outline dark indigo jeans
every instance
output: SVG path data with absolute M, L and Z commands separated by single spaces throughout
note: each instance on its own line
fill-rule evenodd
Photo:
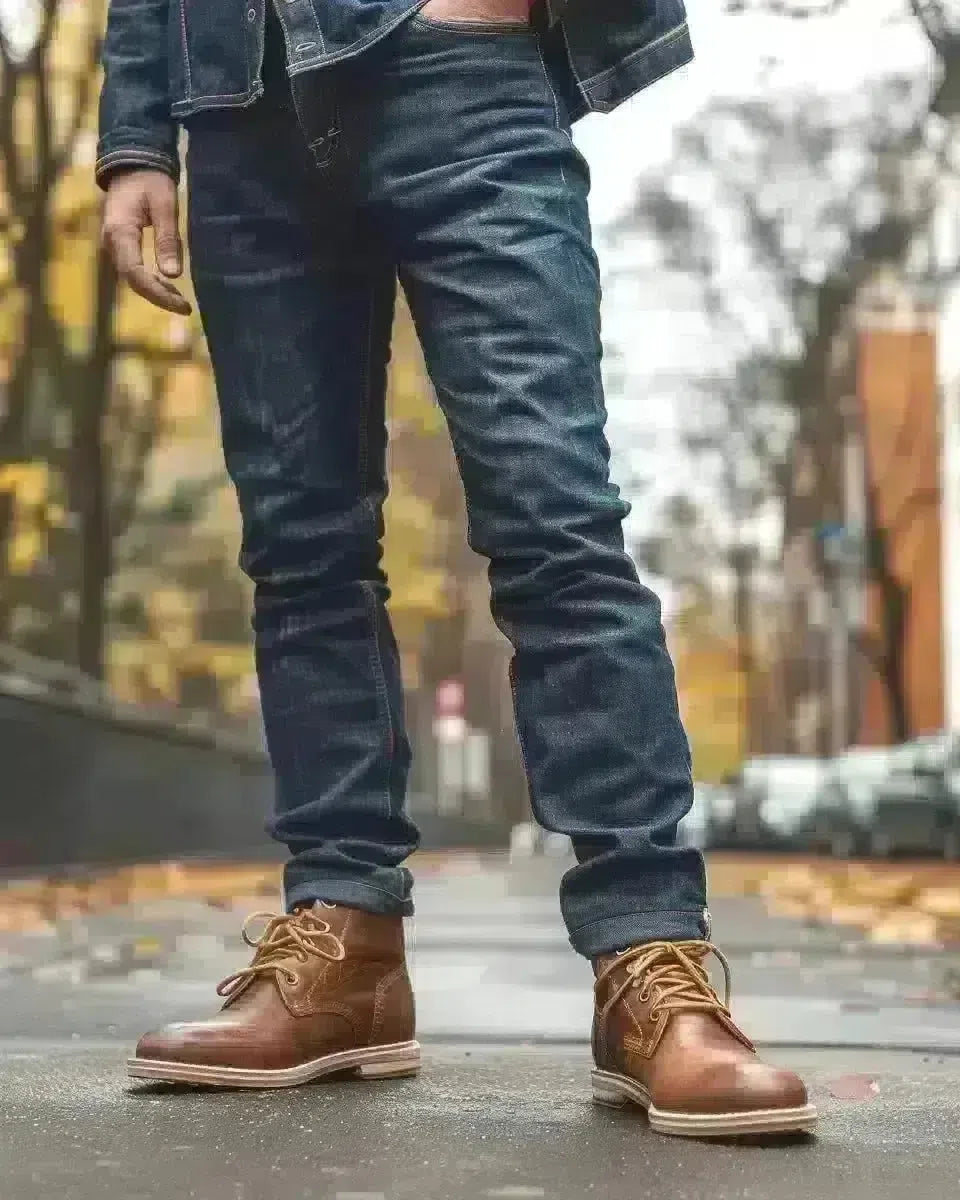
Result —
M 294 104 L 281 70 L 272 70 L 267 98 L 250 109 L 205 115 L 191 122 L 188 155 L 191 265 L 218 386 L 226 460 L 239 495 L 243 521 L 242 565 L 255 582 L 256 653 L 267 737 L 278 786 L 273 835 L 291 849 L 284 884 L 288 906 L 320 898 L 381 912 L 410 913 L 411 876 L 402 864 L 418 840 L 403 804 L 409 762 L 398 655 L 385 608 L 388 587 L 380 566 L 385 473 L 385 381 L 397 274 L 408 299 L 466 485 L 471 546 L 489 559 L 494 617 L 516 650 L 511 673 L 518 725 L 536 816 L 546 828 L 571 835 L 579 861 L 562 882 L 562 908 L 574 948 L 589 957 L 644 940 L 696 938 L 708 932 L 701 855 L 676 845 L 676 826 L 691 802 L 691 766 L 657 599 L 637 578 L 621 534 L 627 506 L 610 480 L 600 368 L 599 283 L 587 212 L 588 174 L 531 33 L 513 28 L 465 30 L 425 23 L 418 15 L 358 60 L 297 77 Z

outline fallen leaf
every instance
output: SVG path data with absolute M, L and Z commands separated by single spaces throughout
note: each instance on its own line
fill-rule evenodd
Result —
M 831 1082 L 828 1086 L 829 1095 L 836 1099 L 847 1101 L 858 1102 L 873 1100 L 879 1096 L 880 1090 L 877 1081 L 869 1076 L 853 1074 L 841 1077 Z

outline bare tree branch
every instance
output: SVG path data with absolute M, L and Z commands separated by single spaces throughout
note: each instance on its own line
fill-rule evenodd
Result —
M 925 35 L 938 53 L 943 55 L 949 46 L 954 46 L 958 40 L 958 33 L 951 31 L 948 24 L 943 6 L 931 0 L 908 0 L 909 7 Z
M 2 73 L 2 85 L 0 89 L 0 159 L 3 163 L 5 184 L 11 207 L 16 215 L 21 216 L 26 196 L 22 175 L 18 146 L 14 126 L 14 118 L 17 98 L 19 93 L 18 81 L 22 71 L 21 66 L 13 61 L 5 41 L 0 37 L 0 69 Z
M 55 174 L 59 175 L 72 161 L 78 137 L 83 129 L 93 95 L 96 82 L 96 65 L 99 61 L 102 43 L 102 36 L 98 27 L 93 25 L 90 32 L 88 52 L 83 64 L 74 81 L 72 118 L 70 125 L 59 148 L 56 152 L 53 163 Z
M 163 400 L 163 373 L 155 370 L 151 375 L 150 394 L 142 405 L 135 405 L 130 396 L 118 396 L 115 403 L 114 424 L 125 431 L 123 445 L 125 462 L 121 462 L 115 445 L 108 464 L 114 481 L 111 508 L 111 535 L 115 543 L 126 536 L 134 519 L 146 476 L 147 464 L 158 433 Z
M 851 640 L 856 648 L 870 663 L 878 674 L 882 674 L 885 670 L 887 661 L 880 640 L 876 635 L 860 631 L 851 631 Z

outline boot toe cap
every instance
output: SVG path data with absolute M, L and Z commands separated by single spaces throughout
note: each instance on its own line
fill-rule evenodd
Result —
M 718 1064 L 699 1072 L 696 1077 L 686 1077 L 681 1087 L 676 1080 L 659 1087 L 654 1094 L 654 1101 L 658 1107 L 675 1111 L 708 1114 L 757 1112 L 768 1110 L 791 1110 L 805 1107 L 808 1102 L 807 1090 L 802 1080 L 794 1073 L 756 1061 Z
M 187 1027 L 179 1025 L 169 1025 L 159 1030 L 150 1032 L 141 1037 L 136 1046 L 135 1054 L 138 1059 L 173 1062 L 182 1061 L 196 1061 L 195 1055 L 198 1048 L 195 1038 L 192 1044 L 187 1034 Z
M 791 1071 L 761 1063 L 745 1064 L 738 1073 L 737 1086 L 731 1098 L 739 1099 L 742 1106 L 752 1109 L 792 1109 L 806 1106 L 809 1100 L 806 1086 L 800 1077 Z
M 136 1058 L 148 1061 L 217 1066 L 247 1066 L 250 1055 L 246 1040 L 237 1036 L 235 1031 L 227 1033 L 213 1024 L 171 1024 L 141 1037 L 136 1048 Z

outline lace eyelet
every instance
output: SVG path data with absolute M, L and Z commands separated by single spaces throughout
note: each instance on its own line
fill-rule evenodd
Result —
M 285 974 L 289 985 L 294 987 L 299 986 L 302 977 L 297 973 L 292 971 Z

